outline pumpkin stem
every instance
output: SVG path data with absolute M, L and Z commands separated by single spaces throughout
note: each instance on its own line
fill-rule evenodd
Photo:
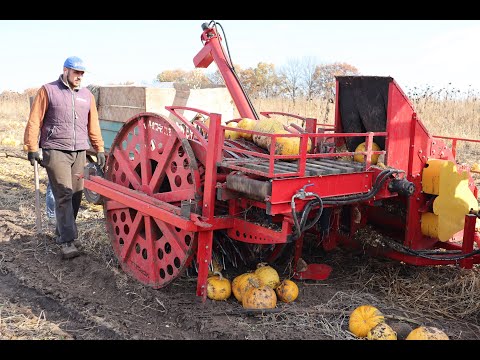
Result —
M 267 266 L 269 264 L 266 262 L 261 262 L 257 264 L 257 268 L 259 268 Z
M 220 272 L 216 271 L 213 272 L 214 275 L 218 275 L 219 276 L 219 280 L 222 280 L 223 278 L 222 274 Z
M 256 288 L 260 287 L 261 284 L 260 283 L 255 277 L 251 277 L 247 279 L 249 280 L 248 281 L 252 287 Z

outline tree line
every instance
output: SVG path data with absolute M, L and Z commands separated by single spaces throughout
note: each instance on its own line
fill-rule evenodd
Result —
M 280 97 L 290 98 L 293 102 L 300 97 L 309 100 L 316 98 L 327 99 L 333 98 L 335 90 L 335 76 L 361 75 L 355 66 L 341 62 L 337 62 L 319 65 L 311 57 L 305 57 L 301 59 L 292 59 L 277 70 L 273 63 L 259 62 L 255 68 L 242 69 L 239 65 L 234 65 L 235 72 L 246 91 L 254 99 L 266 99 Z M 163 71 L 157 75 L 156 80 L 160 82 L 174 82 L 184 84 L 194 89 L 222 86 L 226 85 L 218 69 L 207 74 L 203 69 L 196 69 L 189 71 L 176 69 Z

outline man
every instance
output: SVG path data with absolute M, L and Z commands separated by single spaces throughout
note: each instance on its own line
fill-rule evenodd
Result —
M 37 93 L 33 102 L 24 135 L 24 142 L 28 152 L 28 158 L 33 166 L 36 160 L 46 169 L 55 199 L 56 227 L 56 241 L 61 247 L 63 258 L 73 258 L 80 254 L 73 241 L 78 238 L 76 220 L 82 197 L 84 185 L 83 179 L 77 176 L 82 174 L 86 161 L 86 150 L 90 148 L 89 139 L 92 146 L 97 152 L 97 163 L 102 169 L 105 164 L 104 142 L 102 138 L 94 96 L 87 88 L 80 88 L 81 81 L 86 70 L 83 62 L 79 57 L 71 56 L 64 61 L 63 72 L 57 80 L 42 86 Z M 39 148 L 42 149 L 43 160 L 40 155 Z

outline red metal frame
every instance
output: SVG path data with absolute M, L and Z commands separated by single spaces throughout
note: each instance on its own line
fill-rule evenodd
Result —
M 373 199 L 350 205 L 353 213 L 361 216 L 360 222 L 351 214 L 349 234 L 340 233 L 341 207 L 333 207 L 330 234 L 321 240 L 324 249 L 329 250 L 339 245 L 354 246 L 353 235 L 358 228 L 366 225 L 368 219 L 391 226 L 403 239 L 403 245 L 414 250 L 441 248 L 460 249 L 462 254 L 472 253 L 474 241 L 480 240 L 475 235 L 475 215 L 466 215 L 462 245 L 446 244 L 422 235 L 420 219 L 428 204 L 427 196 L 422 192 L 421 179 L 422 170 L 429 159 L 455 159 L 457 140 L 480 141 L 458 138 L 450 138 L 430 135 L 418 118 L 411 103 L 393 79 L 389 84 L 386 132 L 343 133 L 339 108 L 339 85 L 337 80 L 335 125 L 321 124 L 314 119 L 278 112 L 262 112 L 262 116 L 279 115 L 292 117 L 304 121 L 305 129 L 293 126 L 292 134 L 261 134 L 272 138 L 269 153 L 256 152 L 232 141 L 225 141 L 225 130 L 236 130 L 226 125 L 221 125 L 221 115 L 194 108 L 174 106 L 165 107 L 180 120 L 197 158 L 205 167 L 205 179 L 201 214 L 191 214 L 189 218 L 182 217 L 180 208 L 138 192 L 109 182 L 97 176 L 85 176 L 85 187 L 102 195 L 108 199 L 106 206 L 121 204 L 153 215 L 157 218 L 186 230 L 198 232 L 197 260 L 198 264 L 198 276 L 196 294 L 205 300 L 208 268 L 212 258 L 213 231 L 225 228 L 229 236 L 238 241 L 260 244 L 278 244 L 277 252 L 290 240 L 294 222 L 292 217 L 291 198 L 307 185 L 311 185 L 308 189 L 323 198 L 369 192 L 382 169 L 371 165 L 372 154 L 385 154 L 385 162 L 389 167 L 405 171 L 405 178 L 416 186 L 414 194 L 407 199 L 387 190 L 390 179 L 383 186 Z M 315 144 L 329 140 L 341 145 L 350 136 L 364 136 L 366 143 L 364 171 L 353 173 L 322 176 L 305 176 L 306 160 L 311 159 L 354 155 L 354 152 L 331 153 L 318 153 L 315 145 L 312 152 L 307 151 L 308 138 Z M 193 59 L 195 67 L 205 68 L 215 61 L 241 117 L 256 119 L 256 114 L 241 87 L 225 54 L 215 27 L 207 27 L 201 35 L 203 47 Z M 263 202 L 244 198 L 241 194 L 223 192 L 220 199 L 216 200 L 217 191 L 225 190 L 225 173 L 240 171 L 245 175 L 271 182 L 271 193 Z M 281 230 L 275 231 L 241 218 L 237 214 L 251 205 L 265 210 L 268 215 L 275 215 Z M 373 207 L 374 203 L 388 198 L 405 206 L 407 213 L 405 222 L 395 220 Z M 433 260 L 389 250 L 381 252 L 383 256 L 417 265 L 457 264 L 457 260 Z M 279 137 L 300 137 L 300 154 L 293 156 L 275 155 L 275 143 Z M 297 160 L 297 171 L 274 175 L 274 162 L 286 158 Z M 245 166 L 245 160 L 225 156 L 227 150 L 231 154 L 250 157 L 249 161 L 268 161 L 268 171 L 253 170 Z M 201 122 L 191 122 L 180 113 L 181 109 L 192 111 L 211 117 L 208 128 Z M 228 202 L 229 216 L 214 216 L 217 201 Z M 385 150 L 372 151 L 373 136 L 385 136 Z M 460 267 L 469 268 L 480 261 L 480 254 L 459 261 Z M 294 268 L 302 253 L 303 240 L 303 235 L 295 243 Z M 307 202 L 298 200 L 297 211 L 301 211 Z M 452 139 L 452 147 L 448 148 L 442 139 Z M 478 191 L 471 181 L 471 188 L 476 197 Z M 241 130 L 247 133 L 256 134 L 251 130 Z M 300 274 L 296 273 L 296 278 L 305 278 Z M 321 274 L 328 276 L 328 271 Z

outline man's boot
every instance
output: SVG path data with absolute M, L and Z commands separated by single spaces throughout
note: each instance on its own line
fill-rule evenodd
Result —
M 79 256 L 80 254 L 79 250 L 76 247 L 73 243 L 74 242 L 69 242 L 61 245 L 61 250 L 63 259 L 70 259 Z

